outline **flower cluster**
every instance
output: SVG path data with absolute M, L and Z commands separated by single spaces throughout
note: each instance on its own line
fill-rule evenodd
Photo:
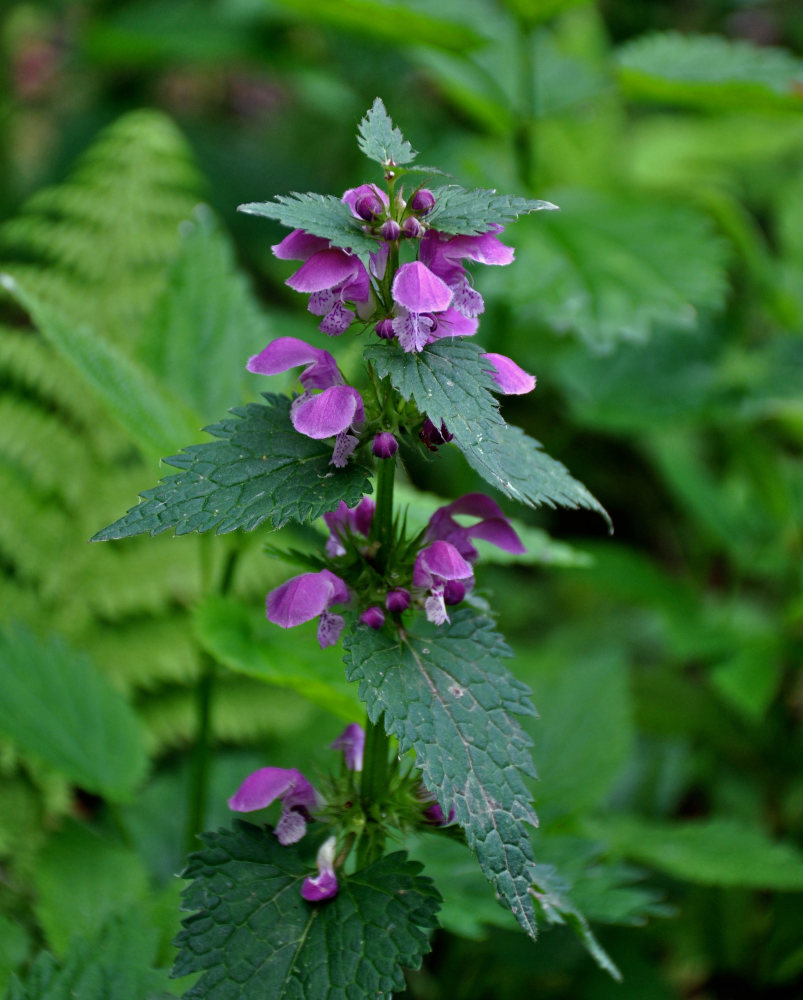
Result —
M 430 518 L 420 547 L 414 557 L 406 586 L 394 583 L 383 588 L 381 604 L 373 600 L 359 610 L 360 623 L 376 629 L 383 628 L 387 613 L 398 615 L 414 604 L 423 606 L 428 620 L 439 626 L 449 621 L 447 607 L 461 602 L 474 585 L 473 565 L 479 554 L 471 539 L 482 539 L 507 552 L 519 555 L 527 550 L 497 503 L 486 494 L 472 493 L 437 509 Z M 343 578 L 328 568 L 294 577 L 266 595 L 266 613 L 270 621 L 286 629 L 318 618 L 318 641 L 322 648 L 337 642 L 344 625 L 344 617 L 329 610 L 335 605 L 359 603 L 358 595 Z M 323 516 L 330 532 L 324 550 L 333 564 L 347 553 L 347 545 L 370 565 L 374 548 L 369 539 L 375 513 L 375 503 L 367 496 L 353 509 L 341 501 L 337 509 Z M 455 516 L 468 516 L 476 519 L 471 525 L 462 526 Z
M 266 808 L 277 800 L 281 802 L 281 815 L 273 831 L 282 846 L 294 845 L 306 835 L 307 827 L 328 804 L 301 772 L 293 768 L 264 767 L 248 775 L 227 803 L 232 811 L 250 813 Z M 343 864 L 350 848 L 349 840 L 341 834 L 328 837 L 318 850 L 316 861 L 318 874 L 304 878 L 301 889 L 301 896 L 309 902 L 319 902 L 337 895 L 339 887 L 336 869 Z M 351 723 L 331 745 L 331 749 L 342 750 L 345 767 L 352 777 L 362 771 L 366 733 L 358 723 Z M 446 818 L 438 802 L 420 786 L 415 784 L 415 799 L 420 810 L 420 822 L 432 826 L 444 826 L 454 821 L 453 809 Z

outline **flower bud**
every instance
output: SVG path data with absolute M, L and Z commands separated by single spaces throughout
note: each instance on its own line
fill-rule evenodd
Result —
M 365 194 L 357 199 L 354 206 L 354 210 L 359 217 L 367 221 L 372 221 L 379 217 L 383 212 L 384 208 L 379 198 L 374 194 Z
M 389 591 L 386 595 L 385 604 L 388 611 L 395 612 L 400 612 L 404 611 L 410 606 L 411 598 L 409 591 L 403 588 L 396 588 Z
M 435 202 L 434 196 L 430 190 L 425 188 L 420 188 L 413 196 L 408 206 L 414 211 L 422 214 L 426 214 L 430 212 L 434 206 Z
M 377 606 L 371 606 L 362 612 L 359 619 L 361 623 L 373 629 L 379 629 L 383 626 L 385 619 L 384 611 Z
M 378 336 L 383 339 L 391 339 L 396 335 L 393 326 L 393 320 L 390 318 L 386 318 L 379 321 L 375 327 L 375 331 Z
M 398 449 L 398 442 L 392 433 L 388 432 L 381 432 L 376 434 L 372 443 L 372 453 L 377 457 L 383 459 L 389 458 L 394 456 Z
M 419 430 L 419 436 L 429 450 L 434 451 L 438 447 L 452 440 L 453 436 L 447 429 L 442 421 L 440 429 L 436 428 L 432 421 L 427 417 Z
M 401 234 L 401 228 L 398 223 L 393 219 L 387 219 L 382 225 L 380 229 L 380 233 L 383 239 L 387 241 L 394 241 L 399 239 Z
M 443 595 L 445 604 L 451 606 L 460 603 L 463 599 L 466 592 L 466 588 L 464 584 L 461 580 L 448 580 L 445 585 Z
M 403 221 L 402 226 L 402 232 L 403 236 L 413 238 L 418 237 L 422 230 L 421 225 L 416 217 L 410 216 Z

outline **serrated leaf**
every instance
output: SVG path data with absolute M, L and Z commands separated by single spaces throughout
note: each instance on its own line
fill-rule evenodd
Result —
M 618 851 L 640 863 L 680 879 L 713 886 L 797 892 L 803 891 L 803 855 L 791 845 L 773 840 L 761 829 L 738 821 L 718 818 L 694 822 L 658 823 L 634 817 L 622 816 L 604 820 L 595 820 L 590 824 L 594 835 L 605 839 Z
M 242 996 L 269 997 L 273 1000 L 360 1000 L 383 1000 L 405 986 L 401 968 L 418 968 L 429 947 L 429 932 L 435 927 L 439 896 L 429 879 L 420 875 L 421 866 L 400 852 L 386 856 L 374 864 L 349 876 L 340 875 L 340 889 L 334 898 L 322 904 L 309 904 L 300 897 L 301 884 L 315 867 L 302 859 L 296 846 L 282 847 L 272 832 L 238 821 L 234 829 L 201 835 L 206 848 L 190 857 L 184 877 L 194 880 L 184 894 L 185 909 L 196 911 L 186 919 L 176 942 L 180 950 L 173 971 L 174 977 L 201 970 L 201 978 L 185 995 L 185 1000 L 240 1000 Z
M 728 248 L 704 215 L 687 205 L 586 191 L 564 191 L 558 195 L 563 211 L 549 215 L 539 227 L 529 227 L 518 247 L 518 269 L 528 276 L 526 283 L 513 275 L 500 277 L 514 302 L 527 314 L 549 324 L 556 332 L 575 331 L 591 346 L 606 351 L 618 340 L 645 340 L 656 323 L 689 328 L 696 326 L 699 309 L 720 309 L 727 290 Z
M 609 973 L 617 982 L 621 982 L 622 975 L 607 953 L 601 946 L 594 935 L 585 916 L 568 897 L 568 885 L 561 879 L 553 866 L 539 864 L 532 867 L 533 887 L 533 895 L 539 910 L 548 923 L 568 925 L 600 968 Z
M 10 737 L 20 749 L 53 767 L 80 787 L 115 801 L 127 801 L 143 776 L 147 765 L 142 729 L 132 709 L 83 655 L 72 651 L 55 640 L 43 644 L 21 629 L 0 631 L 0 731 Z
M 267 404 L 252 404 L 231 410 L 231 416 L 205 429 L 220 440 L 190 447 L 164 461 L 183 472 L 166 478 L 160 485 L 141 494 L 144 499 L 124 516 L 94 536 L 96 542 L 146 533 L 154 535 L 173 527 L 177 535 L 216 529 L 218 534 L 240 529 L 250 531 L 267 520 L 275 529 L 292 520 L 302 522 L 315 519 L 335 507 L 341 499 L 353 507 L 371 488 L 368 469 L 353 461 L 344 470 L 330 466 L 331 446 L 297 433 L 289 420 L 290 401 L 287 397 L 264 393 Z
M 535 774 L 529 750 L 530 742 L 514 716 L 535 714 L 527 688 L 502 665 L 502 658 L 513 655 L 489 619 L 465 610 L 455 613 L 451 624 L 438 628 L 420 619 L 402 636 L 358 626 L 344 641 L 348 679 L 360 681 L 359 693 L 374 723 L 384 716 L 385 729 L 398 740 L 401 754 L 414 749 L 425 786 L 436 796 L 446 816 L 453 808 L 456 821 L 465 829 L 468 844 L 476 853 L 484 873 L 526 932 L 535 938 L 536 926 L 530 888 L 529 867 L 533 860 L 527 825 L 537 822 L 524 776 Z
M 541 210 L 556 210 L 558 206 L 546 201 L 499 194 L 495 190 L 481 189 L 468 190 L 456 185 L 446 185 L 431 189 L 436 203 L 427 217 L 427 225 L 444 233 L 471 235 L 489 232 L 496 226 L 513 222 L 521 215 Z
M 8 275 L 0 275 L 0 282 L 26 310 L 39 331 L 56 351 L 75 371 L 104 405 L 107 411 L 136 444 L 156 456 L 176 447 L 176 442 L 197 436 L 199 421 L 190 408 L 183 405 L 147 371 L 110 342 L 103 339 L 86 325 L 64 317 L 53 307 L 42 301 Z
M 271 218 L 292 229 L 301 229 L 313 235 L 329 240 L 333 246 L 349 249 L 365 260 L 369 254 L 377 251 L 380 245 L 378 239 L 366 235 L 357 219 L 353 216 L 349 207 L 336 196 L 293 192 L 288 196 L 278 195 L 272 202 L 248 203 L 238 206 L 238 212 Z
M 365 155 L 386 167 L 393 165 L 402 165 L 412 162 L 418 154 L 404 138 L 400 130 L 394 126 L 381 98 L 377 97 L 358 125 L 358 146 Z
M 71 821 L 61 830 L 50 837 L 38 855 L 33 874 L 33 883 L 36 893 L 35 913 L 55 954 L 64 955 L 73 937 L 87 938 L 96 935 L 111 916 L 122 913 L 147 894 L 148 878 L 141 861 L 130 849 L 101 838 L 90 829 Z
M 350 721 L 361 715 L 361 705 L 346 685 L 340 653 L 333 647 L 321 649 L 313 634 L 307 630 L 300 635 L 295 629 L 292 635 L 265 620 L 264 609 L 251 609 L 231 600 L 210 597 L 195 610 L 194 622 L 196 635 L 202 646 L 220 662 L 232 670 L 299 693 L 312 702 Z
M 731 108 L 743 113 L 747 110 L 770 110 L 781 107 L 800 110 L 803 106 L 800 87 L 803 82 L 803 62 L 785 49 L 754 45 L 744 40 L 733 40 L 714 35 L 681 34 L 677 31 L 644 35 L 622 47 L 618 54 L 620 80 L 626 96 L 636 99 L 718 110 Z
M 482 347 L 464 339 L 433 343 L 419 353 L 405 353 L 397 345 L 376 345 L 367 349 L 365 355 L 381 377 L 389 376 L 392 384 L 406 400 L 413 400 L 420 411 L 428 416 L 437 428 L 443 422 L 454 437 L 454 442 L 472 467 L 490 483 L 510 498 L 534 507 L 539 505 L 581 507 L 597 511 L 609 521 L 607 513 L 586 488 L 572 477 L 562 464 L 544 454 L 539 443 L 503 420 L 491 391 L 495 384 L 490 376 L 487 362 L 482 360 Z
M 270 326 L 252 294 L 244 275 L 236 270 L 232 244 L 207 207 L 200 204 L 180 229 L 181 241 L 177 254 L 167 272 L 165 287 L 147 318 L 137 352 L 138 359 L 200 417 L 199 424 L 212 420 L 228 406 L 243 399 L 246 386 L 254 377 L 233 359 L 244 359 L 262 349 L 271 337 Z
M 59 963 L 48 951 L 39 954 L 24 982 L 12 978 L 7 1000 L 146 1000 L 159 1000 L 165 995 L 162 991 L 167 984 L 165 973 L 151 968 L 156 952 L 158 934 L 138 911 L 124 918 L 115 918 L 105 925 L 100 934 L 89 938 L 77 938 L 64 958 Z

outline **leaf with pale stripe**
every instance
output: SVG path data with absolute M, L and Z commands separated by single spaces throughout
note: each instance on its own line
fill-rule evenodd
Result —
M 202 972 L 200 979 L 185 995 L 185 1000 L 239 1000 L 243 997 L 269 997 L 273 1000 L 383 1000 L 406 986 L 401 968 L 418 968 L 429 947 L 429 937 L 441 898 L 430 880 L 420 874 L 422 866 L 399 851 L 347 877 L 341 874 L 338 895 L 323 903 L 309 904 L 299 895 L 304 878 L 314 873 L 314 861 L 303 861 L 298 846 L 279 846 L 273 832 L 237 821 L 234 829 L 201 835 L 205 848 L 190 857 L 184 877 L 194 880 L 184 893 L 184 908 L 192 911 L 176 941 L 179 951 L 172 975 Z
M 267 520 L 276 529 L 293 520 L 300 522 L 310 521 L 335 508 L 341 499 L 353 507 L 371 488 L 368 469 L 353 460 L 344 470 L 331 466 L 332 445 L 299 434 L 289 421 L 290 400 L 283 396 L 263 393 L 268 405 L 252 404 L 232 410 L 230 416 L 206 430 L 219 440 L 192 446 L 164 461 L 183 472 L 164 479 L 159 486 L 142 493 L 143 500 L 123 517 L 95 535 L 93 541 L 110 540 L 148 532 L 151 536 L 174 527 L 176 534 L 213 530 L 223 533 L 238 529 L 251 530 Z
M 537 823 L 524 775 L 536 776 L 529 751 L 530 741 L 514 716 L 535 714 L 527 688 L 502 665 L 502 658 L 513 655 L 489 619 L 464 609 L 454 614 L 450 625 L 436 627 L 421 619 L 400 635 L 385 629 L 377 631 L 360 625 L 345 639 L 347 679 L 359 681 L 359 693 L 374 724 L 384 715 L 385 729 L 398 740 L 402 754 L 414 749 L 425 787 L 437 798 L 445 815 L 453 811 L 487 878 L 527 933 L 536 937 L 536 920 L 530 891 L 533 856 L 527 827 Z

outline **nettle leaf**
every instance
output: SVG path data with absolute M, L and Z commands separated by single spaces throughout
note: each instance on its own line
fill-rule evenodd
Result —
M 290 398 L 264 393 L 267 405 L 254 403 L 231 410 L 231 416 L 205 429 L 220 440 L 190 447 L 164 461 L 183 472 L 166 478 L 159 486 L 142 493 L 143 500 L 120 519 L 94 536 L 93 541 L 117 539 L 147 532 L 154 535 L 173 527 L 177 535 L 216 529 L 218 534 L 240 529 L 251 531 L 266 520 L 276 529 L 292 520 L 303 522 L 312 520 L 333 509 L 341 499 L 353 507 L 371 488 L 368 469 L 354 461 L 342 470 L 331 466 L 331 445 L 307 437 L 294 430 L 289 418 Z
M 491 231 L 494 226 L 514 222 L 520 215 L 542 210 L 555 210 L 559 207 L 547 201 L 497 194 L 495 190 L 483 189 L 467 190 L 458 185 L 446 185 L 432 189 L 436 204 L 426 218 L 427 225 L 447 234 L 475 235 Z
M 378 240 L 365 234 L 358 220 L 353 216 L 349 207 L 336 196 L 311 193 L 292 193 L 286 196 L 278 195 L 272 202 L 248 203 L 238 206 L 238 212 L 271 218 L 292 229 L 302 229 L 308 233 L 329 240 L 333 246 L 351 250 L 363 258 L 379 248 Z
M 803 77 L 803 61 L 784 49 L 750 44 L 743 40 L 732 40 L 714 35 L 683 34 L 679 32 L 664 32 L 645 35 L 623 46 L 618 53 L 619 76 L 625 94 L 634 99 L 717 110 L 733 109 L 743 113 L 747 110 L 770 110 L 783 107 L 799 110 L 803 105 L 799 86 Z
M 418 154 L 404 138 L 400 130 L 394 126 L 381 99 L 377 97 L 373 104 L 359 124 L 358 129 L 358 146 L 365 155 L 386 167 L 392 165 L 402 165 L 412 162 Z
M 20 628 L 0 632 L 0 732 L 11 738 L 20 750 L 52 766 L 78 786 L 114 801 L 128 801 L 143 777 L 147 766 L 143 730 L 132 708 L 85 656 L 69 649 L 56 640 L 43 643 Z
M 272 832 L 237 820 L 234 829 L 200 835 L 206 848 L 190 857 L 184 877 L 194 880 L 184 893 L 184 907 L 195 912 L 185 919 L 176 943 L 180 950 L 173 971 L 174 977 L 201 971 L 201 978 L 185 995 L 185 1000 L 240 1000 L 242 996 L 269 997 L 273 1000 L 361 1000 L 381 1000 L 406 987 L 401 968 L 418 968 L 429 947 L 429 933 L 435 927 L 440 898 L 430 879 L 420 875 L 422 866 L 399 851 L 350 876 L 340 875 L 340 892 L 323 904 L 309 904 L 299 895 L 302 883 L 315 867 L 301 858 L 297 846 L 281 847 Z
M 620 971 L 596 939 L 585 916 L 568 897 L 569 886 L 560 877 L 553 866 L 540 864 L 532 868 L 533 882 L 533 895 L 539 911 L 547 922 L 554 925 L 567 925 L 577 936 L 585 948 L 600 968 L 607 972 L 617 981 L 623 980 Z
M 359 681 L 359 697 L 365 702 L 371 720 L 376 723 L 384 715 L 386 731 L 397 738 L 401 754 L 414 749 L 425 786 L 437 797 L 445 816 L 453 810 L 487 878 L 527 933 L 536 937 L 536 922 L 530 890 L 530 870 L 533 858 L 527 825 L 537 825 L 524 775 L 536 776 L 529 751 L 530 741 L 514 716 L 535 714 L 527 688 L 502 665 L 501 658 L 513 655 L 489 619 L 464 609 L 454 614 L 450 625 L 436 627 L 420 618 L 411 629 L 400 636 L 359 626 L 344 640 L 347 679 Z
M 548 216 L 540 227 L 528 227 L 518 248 L 518 264 L 528 280 L 500 274 L 499 281 L 526 319 L 539 319 L 558 332 L 575 331 L 592 347 L 607 351 L 619 340 L 645 341 L 656 323 L 692 329 L 699 323 L 698 309 L 717 310 L 723 305 L 728 286 L 727 267 L 730 250 L 704 214 L 687 205 L 637 197 L 578 190 L 559 193 L 563 211 Z
M 509 497 L 533 507 L 538 505 L 581 507 L 597 511 L 609 521 L 607 513 L 589 491 L 569 474 L 563 465 L 544 453 L 540 444 L 518 428 L 507 424 L 502 417 L 492 390 L 495 386 L 480 346 L 464 339 L 436 341 L 419 353 L 405 353 L 396 345 L 375 345 L 366 350 L 365 355 L 381 377 L 389 376 L 392 384 L 406 400 L 413 400 L 420 411 L 428 416 L 438 428 L 442 421 L 454 437 L 454 442 L 470 464 L 483 478 Z

